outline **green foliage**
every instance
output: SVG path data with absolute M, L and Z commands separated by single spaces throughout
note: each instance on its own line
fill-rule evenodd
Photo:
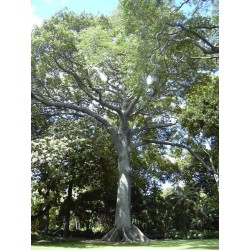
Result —
M 205 83 L 201 85 L 195 85 L 191 87 L 187 94 L 185 107 L 182 110 L 180 116 L 180 121 L 182 125 L 186 128 L 191 136 L 195 136 L 201 133 L 206 137 L 217 136 L 218 138 L 219 128 L 219 84 L 218 77 L 213 77 L 207 78 Z
M 214 48 L 218 42 L 218 31 L 217 27 L 218 23 L 214 21 L 210 14 L 205 15 L 200 10 L 203 6 L 198 6 L 198 3 L 192 3 L 192 9 L 196 12 L 186 16 L 182 9 L 174 8 L 175 3 L 172 5 L 163 1 L 134 1 L 120 1 L 120 5 L 121 11 L 125 19 L 125 25 L 126 29 L 129 34 L 138 34 L 143 42 L 140 47 L 141 55 L 147 57 L 147 66 L 151 76 L 158 81 L 158 86 L 162 91 L 164 87 L 160 85 L 162 83 L 169 88 L 175 85 L 175 95 L 178 95 L 177 90 L 186 89 L 190 84 L 199 82 L 207 73 L 213 72 L 218 69 L 218 63 L 216 59 L 208 60 L 203 54 L 208 50 L 210 45 Z
M 44 134 L 51 124 L 49 120 L 47 120 L 45 116 L 42 115 L 38 107 L 34 105 L 32 105 L 31 110 L 31 131 L 32 139 L 35 138 L 40 137 L 38 136 L 43 136 Z
M 109 181 L 113 181 L 114 185 L 117 177 L 114 165 L 116 165 L 115 153 L 107 139 L 107 135 L 97 127 L 93 126 L 92 121 L 82 120 L 58 120 L 53 122 L 51 126 L 46 131 L 46 136 L 32 140 L 32 213 L 34 214 L 40 210 L 43 205 L 48 204 L 53 205 L 50 210 L 51 222 L 50 230 L 54 230 L 62 225 L 62 221 L 68 208 L 76 214 L 76 198 L 80 191 L 85 187 L 98 187 L 103 186 L 104 190 L 102 196 L 106 197 L 110 195 L 111 187 L 116 190 L 116 184 L 113 188 Z M 69 180 L 74 182 L 73 196 L 72 205 L 68 205 L 66 191 Z M 38 230 L 43 224 L 40 226 L 34 226 L 34 230 Z M 111 198 L 106 198 L 107 204 Z M 37 221 L 42 223 L 42 218 Z M 101 154 L 96 154 L 97 151 Z M 83 137 L 85 134 L 85 140 Z
M 219 230 L 218 215 L 218 197 L 215 196 L 211 197 L 202 192 L 199 191 L 199 189 L 187 186 L 182 187 L 178 186 L 168 191 L 164 198 L 167 214 L 165 218 L 166 223 L 168 227 L 166 231 L 167 237 L 172 238 L 200 238 L 198 237 L 208 238 L 215 234 Z

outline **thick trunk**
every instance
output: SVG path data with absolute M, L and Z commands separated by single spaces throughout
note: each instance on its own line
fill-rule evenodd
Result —
M 117 194 L 116 210 L 115 217 L 115 225 L 119 227 L 131 227 L 131 215 L 130 211 L 131 205 L 131 172 L 129 160 L 129 156 L 128 149 L 124 148 L 122 148 L 122 152 L 119 153 L 118 167 L 119 171 L 119 176 Z
M 68 187 L 68 192 L 66 204 L 66 209 L 64 225 L 64 232 L 63 236 L 67 238 L 68 238 L 70 234 L 69 229 L 70 221 L 70 217 L 71 205 L 72 197 L 73 181 L 70 181 Z
M 104 236 L 101 240 L 115 242 L 119 241 L 130 242 L 147 242 L 148 239 L 136 226 L 132 225 L 131 216 L 131 177 L 130 158 L 129 145 L 126 136 L 122 136 L 118 138 L 120 138 L 120 142 L 118 146 L 116 146 L 118 153 L 118 164 L 119 176 L 117 193 L 117 197 L 115 217 L 115 227 Z
M 106 234 L 102 239 L 103 241 L 118 242 L 120 241 L 125 242 L 148 242 L 149 240 L 135 225 L 131 225 L 131 227 L 119 227 L 117 226 L 115 227 Z

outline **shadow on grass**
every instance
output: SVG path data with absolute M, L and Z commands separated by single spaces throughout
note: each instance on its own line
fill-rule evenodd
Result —
M 206 250 L 218 250 L 219 248 L 219 240 L 217 239 L 207 239 L 205 240 L 163 240 L 151 241 L 148 245 L 148 246 L 158 248 L 169 248 L 178 249 L 189 250 L 193 249 Z
M 63 248 L 98 248 L 107 247 L 107 246 L 116 248 L 117 247 L 123 247 L 130 248 L 138 246 L 139 247 L 143 246 L 145 249 L 150 248 L 171 248 L 175 249 L 192 250 L 219 250 L 219 243 L 218 239 L 198 240 L 158 240 L 152 241 L 148 243 L 119 243 L 105 242 L 98 240 L 84 240 L 81 238 L 59 239 L 52 238 L 54 239 L 47 240 L 33 241 L 31 246 L 41 246 L 50 248 L 54 248 L 58 247 Z
M 212 250 L 219 249 L 219 241 L 217 240 L 197 240 L 197 243 L 196 240 L 191 241 L 193 242 L 188 242 L 187 240 L 185 244 L 188 246 L 187 249 L 197 249 Z
M 39 246 L 48 247 L 48 250 L 50 247 L 57 248 L 55 247 L 64 248 L 91 248 L 98 247 L 98 246 L 93 244 L 93 245 L 90 244 L 85 242 L 82 238 L 80 239 L 81 238 L 64 239 L 52 238 L 51 239 L 32 241 L 31 244 L 33 246 Z

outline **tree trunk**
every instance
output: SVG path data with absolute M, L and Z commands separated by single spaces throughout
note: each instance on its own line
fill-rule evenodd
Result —
M 219 191 L 219 175 L 216 173 L 214 173 L 214 177 L 217 187 L 218 193 Z
M 115 227 L 105 235 L 102 239 L 104 241 L 108 241 L 115 242 L 119 241 L 128 242 L 145 242 L 150 241 L 136 226 L 132 225 L 131 216 L 131 172 L 129 155 L 130 155 L 128 142 L 127 138 L 124 136 L 120 138 L 120 142 L 119 147 L 116 147 L 118 152 L 118 164 L 119 176 L 117 193 L 117 197 L 115 217 Z
M 43 209 L 39 210 L 36 214 L 32 215 L 31 216 L 31 221 L 33 221 L 37 219 L 38 218 L 39 218 L 44 215 L 50 210 L 51 206 L 52 205 L 46 205 Z
M 69 228 L 70 222 L 70 213 L 71 209 L 72 193 L 73 185 L 73 181 L 70 181 L 68 187 L 68 193 L 66 203 L 65 222 L 64 220 L 64 231 L 63 236 L 67 238 L 70 236 Z
M 50 224 L 49 210 L 47 210 L 46 214 L 44 216 L 45 222 L 44 235 L 48 235 L 49 231 L 49 222 Z

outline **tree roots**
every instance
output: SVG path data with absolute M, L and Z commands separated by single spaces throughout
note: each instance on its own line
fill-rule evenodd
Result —
M 117 227 L 117 226 L 108 232 L 101 240 L 105 241 L 114 242 L 149 242 L 149 240 L 140 230 L 140 229 L 133 225 L 130 227 Z

